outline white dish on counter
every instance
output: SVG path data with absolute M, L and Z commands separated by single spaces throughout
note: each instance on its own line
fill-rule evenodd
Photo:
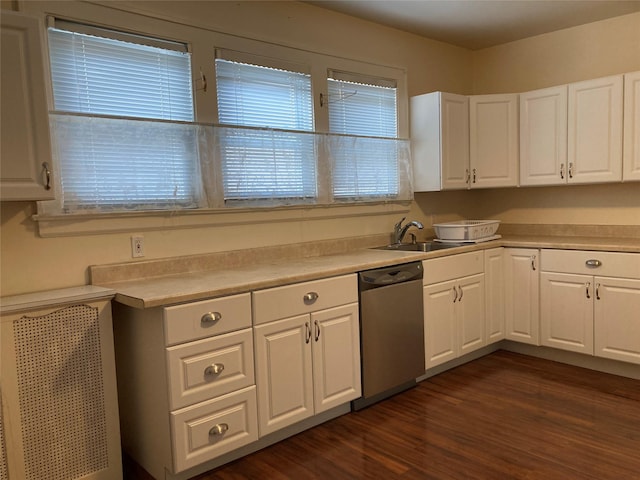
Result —
M 443 240 L 474 240 L 489 237 L 495 234 L 499 226 L 500 220 L 464 220 L 434 224 L 433 226 L 437 238 Z
M 451 240 L 435 238 L 433 241 L 436 242 L 448 244 L 475 244 L 495 240 L 502 238 L 502 236 L 498 234 L 489 236 L 475 239 L 463 240 Z

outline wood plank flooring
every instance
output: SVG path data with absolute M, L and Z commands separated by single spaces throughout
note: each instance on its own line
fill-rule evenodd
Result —
M 255 479 L 324 479 L 328 480 L 377 479 L 531 479 L 640 480 L 640 381 L 614 376 L 504 351 L 499 351 L 421 382 L 417 387 L 358 412 L 350 413 L 239 460 L 197 477 L 198 480 Z M 125 479 L 148 480 L 146 473 L 129 465 L 125 470 Z

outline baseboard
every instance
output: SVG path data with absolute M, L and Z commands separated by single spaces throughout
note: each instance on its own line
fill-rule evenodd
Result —
M 511 352 L 523 354 L 589 369 L 602 372 L 634 379 L 640 379 L 640 366 L 635 364 L 597 357 L 589 355 L 566 351 L 548 347 L 531 345 L 505 340 L 497 344 L 500 348 Z

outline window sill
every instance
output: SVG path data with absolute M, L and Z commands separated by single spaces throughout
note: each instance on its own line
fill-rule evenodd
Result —
M 169 211 L 155 211 L 66 215 L 33 215 L 33 220 L 37 222 L 39 233 L 42 238 L 102 234 L 224 226 L 269 224 L 285 222 L 295 222 L 354 217 L 375 216 L 408 213 L 411 202 L 407 201 L 396 202 L 305 207 L 305 206 L 252 209 L 208 209 Z

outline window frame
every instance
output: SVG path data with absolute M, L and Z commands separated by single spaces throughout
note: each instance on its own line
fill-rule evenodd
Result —
M 209 101 L 215 96 L 215 73 L 213 69 L 214 47 L 243 52 L 274 59 L 285 58 L 287 62 L 309 64 L 311 68 L 315 131 L 320 134 L 328 132 L 328 112 L 320 106 L 319 94 L 326 91 L 327 70 L 354 71 L 360 74 L 397 79 L 398 138 L 408 139 L 409 124 L 406 68 L 400 66 L 376 64 L 254 39 L 220 32 L 202 25 L 193 25 L 172 21 L 154 14 L 148 15 L 104 5 L 69 2 L 59 2 L 46 4 L 26 2 L 25 12 L 42 16 L 52 15 L 59 18 L 151 37 L 157 37 L 189 45 L 192 56 L 192 74 L 196 122 L 211 125 L 217 124 L 218 115 L 216 102 Z M 297 218 L 300 210 L 307 212 L 314 207 L 307 205 L 228 209 L 215 195 L 219 191 L 219 172 L 213 171 L 211 184 L 203 186 L 209 207 L 194 210 L 170 211 L 109 212 L 92 214 L 64 215 L 52 213 L 38 205 L 38 213 L 33 218 L 38 222 L 42 236 L 56 236 L 91 231 L 124 231 L 112 222 L 127 218 L 148 218 L 150 230 L 158 219 L 164 218 L 168 213 L 175 218 L 183 216 L 186 223 L 208 225 L 218 223 L 214 218 L 222 212 L 248 218 L 249 213 L 270 216 L 274 212 L 291 211 L 284 217 Z M 367 210 L 369 215 L 376 211 L 385 216 L 390 211 L 406 212 L 413 199 L 393 200 L 376 198 L 370 202 L 360 202 L 330 205 L 331 187 L 326 185 L 320 185 L 317 192 L 318 216 L 329 218 L 359 216 L 358 210 Z M 50 79 L 48 79 L 49 101 L 51 110 L 53 101 Z M 322 175 L 327 165 L 318 163 L 318 175 Z M 166 228 L 167 224 L 159 219 L 158 228 Z M 175 228 L 184 228 L 181 221 L 175 221 Z M 275 217 L 282 218 L 283 213 L 277 213 Z

